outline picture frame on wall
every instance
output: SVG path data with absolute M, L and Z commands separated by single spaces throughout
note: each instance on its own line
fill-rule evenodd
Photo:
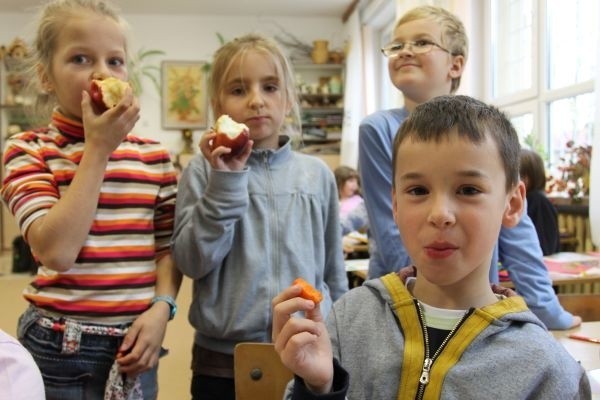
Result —
M 163 61 L 161 65 L 162 98 L 161 113 L 162 125 L 164 129 L 199 129 L 206 128 L 208 123 L 207 63 L 203 61 Z

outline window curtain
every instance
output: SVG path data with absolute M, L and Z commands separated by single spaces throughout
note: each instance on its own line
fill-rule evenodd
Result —
M 344 89 L 344 111 L 340 160 L 341 164 L 356 168 L 358 163 L 358 130 L 360 122 L 365 116 L 364 85 L 363 50 L 362 32 L 359 14 L 359 7 L 356 7 L 346 22 L 346 33 L 348 37 L 348 44 L 346 60 L 345 82 Z
M 598 51 L 596 68 L 595 91 L 595 103 L 596 105 L 592 146 L 591 169 L 590 176 L 589 211 L 590 222 L 592 241 L 596 248 L 600 250 L 600 53 Z M 596 34 L 596 43 L 600 44 L 600 24 L 598 24 Z M 600 22 L 600 8 L 598 14 L 598 19 Z

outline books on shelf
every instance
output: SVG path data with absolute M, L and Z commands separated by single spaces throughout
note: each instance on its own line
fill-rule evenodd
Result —
M 569 252 L 560 252 L 555 254 L 544 257 L 544 263 L 549 272 L 554 273 L 574 275 L 584 275 L 593 272 L 597 274 L 600 267 L 600 255 L 596 254 Z

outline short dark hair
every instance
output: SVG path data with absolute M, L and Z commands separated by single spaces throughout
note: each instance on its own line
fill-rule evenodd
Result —
M 521 149 L 520 166 L 520 173 L 521 179 L 526 178 L 526 192 L 535 191 L 545 191 L 546 181 L 546 173 L 543 160 L 537 152 L 529 149 Z
M 505 114 L 493 106 L 484 103 L 468 96 L 456 95 L 446 95 L 435 98 L 416 107 L 401 126 L 395 138 L 393 148 L 393 186 L 395 181 L 398 148 L 403 141 L 408 138 L 420 142 L 441 141 L 454 127 L 460 137 L 467 138 L 472 142 L 477 144 L 483 142 L 487 136 L 491 136 L 497 145 L 506 176 L 506 190 L 508 191 L 519 182 L 520 145 L 517 133 Z

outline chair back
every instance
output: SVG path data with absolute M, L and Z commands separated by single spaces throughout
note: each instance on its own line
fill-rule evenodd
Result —
M 287 383 L 293 378 L 293 374 L 282 363 L 272 343 L 238 343 L 234 350 L 234 371 L 236 400 L 282 400 Z
M 559 294 L 558 297 L 559 301 L 564 309 L 575 315 L 579 315 L 584 322 L 589 321 L 600 321 L 600 294 Z

